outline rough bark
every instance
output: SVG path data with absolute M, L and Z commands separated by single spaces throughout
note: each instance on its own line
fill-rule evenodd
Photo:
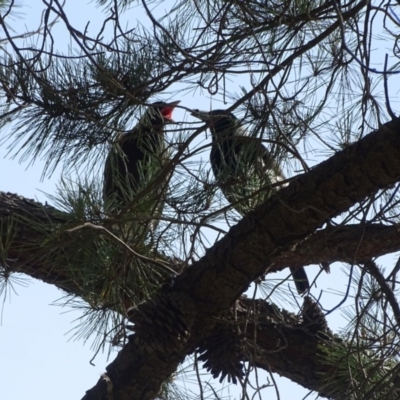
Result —
M 319 230 L 292 249 L 285 251 L 273 258 L 273 264 L 269 268 L 270 273 L 290 267 L 305 266 L 315 264 L 340 262 L 349 263 L 365 263 L 372 258 L 395 252 L 400 250 L 400 227 L 395 225 L 376 224 L 355 224 L 340 226 L 329 226 Z M 66 215 L 53 207 L 45 205 L 12 193 L 0 192 L 0 218 L 2 225 L 2 237 L 6 235 L 7 229 L 12 227 L 14 231 L 13 240 L 7 250 L 8 266 L 9 272 L 18 272 L 58 287 L 73 295 L 79 295 L 78 287 L 73 284 L 68 270 L 50 266 L 35 257 L 34 247 L 26 251 L 27 243 L 40 243 L 46 237 L 28 223 L 32 218 L 40 223 L 52 226 L 65 223 L 67 219 Z M 173 269 L 176 260 L 170 265 Z
M 254 280 L 264 274 L 269 273 L 290 265 L 290 260 L 295 260 L 302 249 L 304 262 L 310 245 L 314 241 L 316 248 L 324 249 L 324 260 L 316 260 L 315 253 L 309 256 L 310 262 L 321 262 L 330 257 L 350 262 L 360 257 L 366 257 L 377 248 L 379 230 L 391 240 L 381 241 L 380 246 L 386 246 L 387 251 L 397 251 L 398 232 L 397 227 L 375 226 L 318 229 L 331 219 L 381 189 L 389 187 L 400 181 L 400 123 L 397 119 L 384 126 L 322 163 L 306 174 L 297 177 L 291 184 L 247 216 L 229 231 L 227 235 L 206 252 L 203 258 L 189 268 L 168 287 L 129 314 L 135 325 L 136 332 L 114 361 L 107 368 L 107 376 L 102 377 L 94 387 L 86 393 L 84 399 L 109 399 L 110 389 L 115 399 L 150 399 L 155 397 L 161 385 L 176 369 L 179 364 L 214 328 L 216 318 L 229 309 Z M 299 384 L 319 392 L 323 386 L 315 357 L 314 380 L 305 382 L 300 373 L 297 379 Z M 268 363 L 271 369 L 284 374 L 286 369 L 274 364 L 275 357 L 268 357 Z M 32 275 L 35 267 L 25 257 L 25 264 L 18 264 L 21 271 L 26 266 Z M 348 241 L 345 251 L 340 241 L 340 235 L 346 236 Z M 334 245 L 327 250 L 323 244 L 328 238 Z M 304 360 L 301 356 L 297 365 L 299 370 L 303 369 Z M 297 337 L 288 335 L 287 340 L 297 341 Z

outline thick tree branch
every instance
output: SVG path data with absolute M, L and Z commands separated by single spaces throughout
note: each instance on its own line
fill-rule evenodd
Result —
M 303 242 L 298 245 L 292 251 L 284 252 L 274 260 L 274 266 L 280 269 L 285 266 L 296 267 L 314 264 L 339 262 L 350 263 L 362 263 L 368 261 L 372 257 L 377 257 L 398 251 L 400 251 L 400 228 L 398 225 L 370 224 L 353 224 L 342 226 L 329 226 L 316 232 Z
M 381 189 L 389 187 L 400 180 L 400 121 L 396 120 L 384 126 L 317 166 L 310 172 L 299 177 L 232 228 L 226 236 L 212 247 L 202 259 L 178 277 L 171 287 L 131 313 L 131 320 L 136 323 L 136 331 L 129 344 L 122 349 L 116 360 L 107 367 L 107 374 L 114 385 L 114 395 L 120 399 L 149 399 L 155 396 L 162 382 L 175 371 L 178 365 L 210 332 L 215 324 L 214 318 L 232 306 L 236 298 L 247 289 L 250 283 L 265 272 L 265 265 L 271 264 L 275 257 L 290 249 L 309 236 L 326 222 Z M 107 399 L 104 383 L 101 379 L 94 388 L 87 392 L 85 399 Z
M 335 380 L 334 371 L 332 371 L 332 365 L 327 363 L 322 353 L 322 348 L 334 342 L 336 347 L 340 346 L 345 350 L 345 343 L 339 338 L 334 336 L 326 327 L 326 322 L 318 307 L 310 298 L 306 298 L 305 307 L 312 308 L 311 312 L 316 312 L 312 321 L 308 321 L 295 315 L 280 310 L 276 307 L 262 300 L 251 300 L 244 296 L 236 303 L 236 320 L 246 321 L 244 331 L 250 356 L 242 361 L 249 361 L 250 365 L 254 365 L 267 371 L 274 372 L 286 377 L 302 386 L 311 390 L 318 388 L 320 396 L 338 399 L 346 399 L 346 387 L 340 388 L 336 385 L 326 385 L 324 389 L 322 379 L 326 382 Z
M 295 252 L 295 248 L 330 219 L 383 188 L 387 188 L 400 180 L 400 122 L 396 120 L 384 126 L 322 163 L 306 174 L 300 176 L 231 229 L 227 235 L 210 249 L 202 259 L 178 277 L 171 287 L 163 289 L 158 295 L 131 312 L 131 320 L 136 323 L 136 332 L 114 361 L 107 368 L 107 375 L 113 384 L 114 396 L 119 399 L 151 399 L 156 395 L 162 382 L 170 376 L 189 353 L 194 350 L 200 341 L 207 337 L 215 325 L 215 318 L 228 309 L 253 280 L 265 273 L 265 266 L 271 271 L 277 270 L 276 260 L 285 254 Z M 96 386 L 86 394 L 85 399 L 107 399 L 107 384 L 102 378 Z M 317 391 L 322 388 L 322 382 L 315 382 L 311 388 Z
M 354 263 L 363 263 L 368 261 L 372 258 L 398 251 L 400 251 L 400 229 L 397 225 L 371 224 L 355 224 L 343 226 L 331 226 L 317 231 L 307 239 L 300 243 L 293 249 L 283 252 L 275 257 L 269 269 L 272 273 L 288 267 L 296 267 L 314 264 L 339 262 Z M 85 282 L 80 282 L 78 286 L 74 285 L 69 269 L 58 269 L 53 265 L 49 266 L 40 259 L 36 259 L 33 248 L 27 248 L 27 243 L 39 244 L 45 237 L 28 222 L 31 218 L 44 225 L 48 224 L 50 229 L 55 224 L 62 224 L 66 222 L 68 216 L 51 206 L 42 204 L 15 194 L 0 192 L 0 218 L 3 227 L 2 237 L 12 224 L 14 230 L 14 237 L 10 246 L 7 250 L 8 266 L 9 272 L 19 272 L 53 285 L 71 294 L 79 296 L 79 287 Z

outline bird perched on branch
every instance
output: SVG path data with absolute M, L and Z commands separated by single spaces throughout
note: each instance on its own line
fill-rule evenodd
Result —
M 131 226 L 136 227 L 146 225 L 143 233 L 155 230 L 158 224 L 158 220 L 149 217 L 161 215 L 163 203 L 162 198 L 167 186 L 169 174 L 164 174 L 160 177 L 160 172 L 168 161 L 168 152 L 164 137 L 166 124 L 174 123 L 172 114 L 179 101 L 174 102 L 157 102 L 150 105 L 138 123 L 130 132 L 120 135 L 110 150 L 105 163 L 103 194 L 106 212 L 115 215 L 125 211 L 129 211 L 129 217 L 137 222 Z
M 212 136 L 212 146 L 210 156 L 210 162 L 218 185 L 227 199 L 232 205 L 235 210 L 244 215 L 263 202 L 282 186 L 278 184 L 286 179 L 280 167 L 271 154 L 258 138 L 251 137 L 243 127 L 241 121 L 231 113 L 224 110 L 214 110 L 210 112 L 194 110 L 191 115 L 209 124 Z M 296 285 L 297 291 L 301 294 L 309 289 L 309 284 L 305 269 L 301 268 L 291 268 L 291 273 Z

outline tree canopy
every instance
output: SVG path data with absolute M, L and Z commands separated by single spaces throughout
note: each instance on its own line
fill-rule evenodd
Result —
M 268 389 L 269 383 L 258 380 L 257 371 L 280 374 L 323 397 L 335 399 L 397 399 L 400 393 L 398 354 L 400 312 L 397 279 L 400 263 L 383 262 L 380 257 L 399 252 L 400 121 L 397 116 L 398 36 L 400 8 L 397 2 L 274 0 L 235 0 L 162 2 L 97 0 L 103 20 L 81 26 L 74 20 L 73 7 L 56 0 L 44 0 L 35 4 L 43 10 L 40 25 L 21 31 L 14 28 L 23 5 L 8 0 L 0 3 L 1 48 L 0 61 L 0 146 L 21 161 L 45 160 L 44 176 L 51 176 L 59 165 L 64 169 L 58 190 L 45 205 L 13 193 L 0 192 L 1 248 L 0 277 L 1 289 L 6 288 L 13 274 L 22 273 L 56 286 L 66 293 L 65 302 L 75 301 L 86 313 L 75 335 L 94 341 L 97 350 L 111 346 L 120 350 L 97 383 L 90 381 L 84 399 L 188 399 L 192 395 L 177 390 L 174 380 L 183 364 L 193 365 L 197 378 L 197 398 L 219 398 L 218 380 L 241 385 L 244 399 Z M 205 107 L 233 112 L 249 134 L 247 140 L 263 142 L 288 177 L 276 192 L 245 216 L 239 215 L 225 197 L 210 167 L 210 125 L 190 118 L 192 110 Z M 141 183 L 130 204 L 111 212 L 104 205 L 102 191 L 104 162 L 109 149 L 135 126 L 153 102 L 181 100 L 176 107 L 182 117 L 167 126 L 165 160 L 148 174 L 143 166 Z M 296 293 L 288 270 L 320 264 L 322 271 L 312 278 L 310 291 L 301 296 Z M 328 269 L 334 282 L 341 265 L 348 279 L 337 281 L 334 306 L 318 284 Z M 339 331 L 331 328 L 328 317 L 339 313 L 345 303 L 347 321 Z M 59 28 L 71 43 L 65 49 L 59 45 Z M 156 213 L 151 193 L 159 196 Z M 157 226 L 145 235 L 142 227 Z M 272 188 L 260 187 L 256 196 Z

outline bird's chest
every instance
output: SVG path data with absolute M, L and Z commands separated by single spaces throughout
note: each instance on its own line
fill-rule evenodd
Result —
M 144 180 L 145 181 L 149 180 L 153 175 L 157 174 L 162 167 L 166 156 L 165 153 L 165 147 L 163 139 L 160 135 L 143 133 L 143 135 L 137 135 L 134 137 L 128 138 L 122 142 L 119 149 L 117 149 L 118 154 L 116 159 L 120 173 L 128 179 L 136 182 Z
M 265 166 L 262 158 L 260 154 L 258 154 L 257 147 L 250 142 L 244 142 L 226 139 L 228 140 L 213 143 L 210 157 L 213 170 L 214 173 L 219 180 L 234 179 L 238 181 L 246 181 L 248 177 L 263 176 L 265 175 Z
M 229 202 L 236 203 L 236 208 L 241 214 L 245 214 L 263 202 L 272 192 L 270 188 L 271 184 L 275 183 L 275 173 L 270 167 L 265 164 L 262 152 L 263 148 L 258 142 L 245 139 L 244 141 L 237 141 L 229 140 L 214 145 L 211 152 L 211 162 L 216 181 Z

